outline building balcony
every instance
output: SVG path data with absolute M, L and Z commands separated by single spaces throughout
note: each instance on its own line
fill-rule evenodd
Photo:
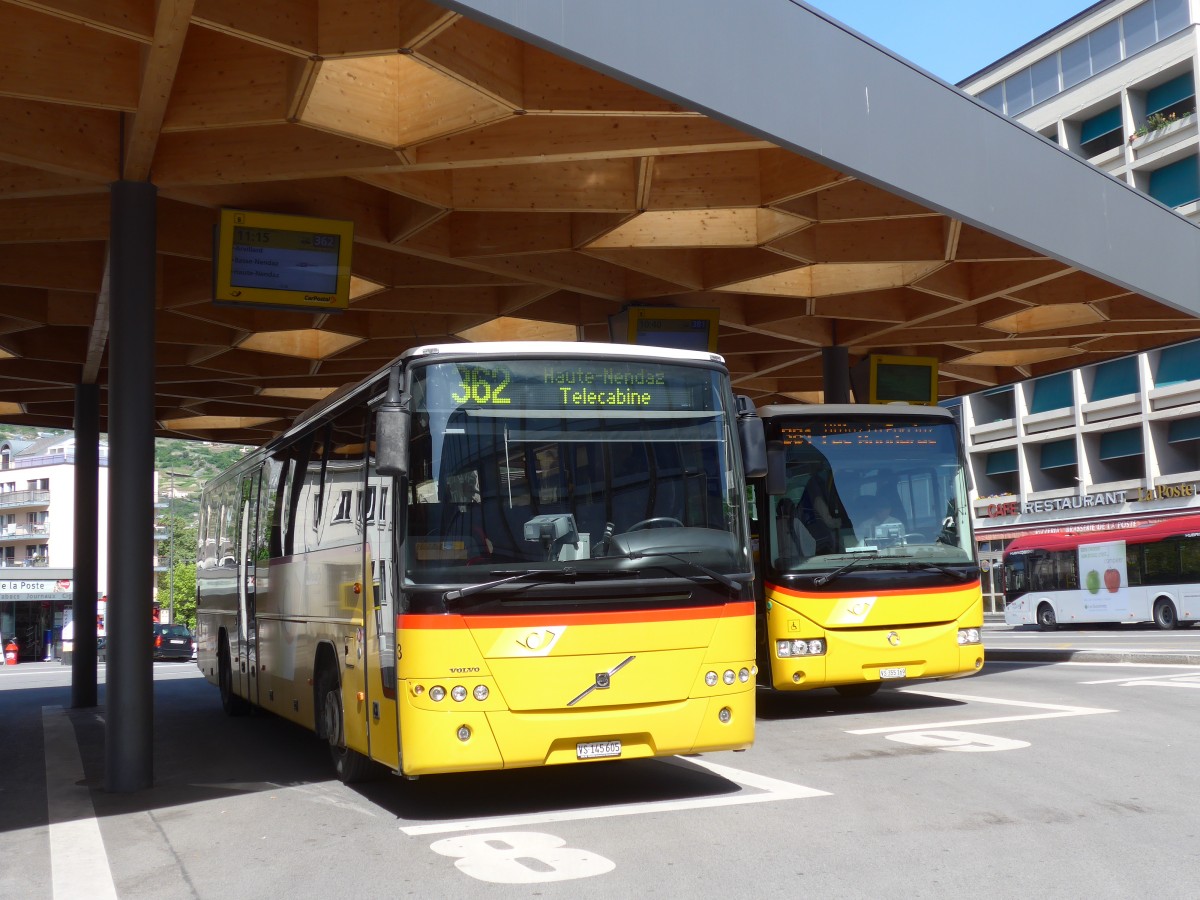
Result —
M 0 509 L 13 509 L 25 507 L 45 507 L 50 504 L 51 492 L 47 490 L 17 490 L 0 492 Z
M 0 544 L 20 540 L 27 540 L 32 537 L 44 538 L 49 536 L 50 530 L 48 524 L 29 525 L 25 524 L 8 524 L 0 527 Z
M 1152 388 L 1149 393 L 1150 405 L 1152 410 L 1160 410 L 1200 402 L 1200 381 L 1193 380 Z
M 1141 160 L 1166 150 L 1197 136 L 1197 117 L 1194 112 L 1181 117 L 1143 135 L 1133 137 L 1130 142 L 1136 159 Z
M 33 557 L 22 559 L 14 559 L 0 558 L 0 568 L 46 568 L 50 565 L 47 557 Z
M 1048 411 L 1028 414 L 1024 417 L 1023 424 L 1025 434 L 1033 434 L 1073 427 L 1075 423 L 1075 413 L 1073 407 L 1064 407 Z
M 1017 437 L 1017 428 L 1015 419 L 1010 418 L 997 421 L 975 425 L 970 430 L 970 436 L 975 444 L 998 441 Z
M 1131 393 L 1101 400 L 1083 403 L 1082 408 L 1084 423 L 1090 423 L 1139 414 L 1141 410 L 1140 394 Z

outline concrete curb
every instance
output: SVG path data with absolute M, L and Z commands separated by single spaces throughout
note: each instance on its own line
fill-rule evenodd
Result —
M 985 668 L 988 661 L 1003 662 L 1086 662 L 1105 663 L 1109 662 L 1162 664 L 1167 665 L 1200 665 L 1200 652 L 1178 651 L 1151 651 L 1114 649 L 1090 650 L 1049 648 L 1045 649 L 989 649 L 985 648 Z

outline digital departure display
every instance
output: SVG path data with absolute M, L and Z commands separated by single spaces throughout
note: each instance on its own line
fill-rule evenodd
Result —
M 572 412 L 611 410 L 645 412 L 677 410 L 695 412 L 721 409 L 712 371 L 676 365 L 619 360 L 575 361 L 526 360 L 446 363 L 430 366 L 426 375 L 428 409 L 477 408 L 518 411 L 533 410 Z
M 823 419 L 819 420 L 778 425 L 778 439 L 787 446 L 800 445 L 811 445 L 821 448 L 834 446 L 851 447 L 902 447 L 908 449 L 924 446 L 938 446 L 947 439 L 947 423 L 923 423 L 877 420 L 869 423 L 851 420 Z

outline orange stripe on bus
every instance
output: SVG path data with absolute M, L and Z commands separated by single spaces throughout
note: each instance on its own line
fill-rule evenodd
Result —
M 956 585 L 924 588 L 891 589 L 887 590 L 844 592 L 810 592 L 800 591 L 766 582 L 766 589 L 784 595 L 806 599 L 846 599 L 862 597 L 893 596 L 950 593 L 963 593 L 980 590 L 981 582 L 977 580 Z
M 603 612 L 593 613 L 559 613 L 553 612 L 530 614 L 469 616 L 453 614 L 442 615 L 398 614 L 396 622 L 397 629 L 436 629 L 524 627 L 543 624 L 549 620 L 566 625 L 613 625 L 637 623 L 683 621 L 744 616 L 751 616 L 755 614 L 754 602 L 742 601 L 717 607 Z

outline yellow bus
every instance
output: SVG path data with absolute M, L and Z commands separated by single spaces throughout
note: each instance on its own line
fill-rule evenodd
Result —
M 385 768 L 404 776 L 747 748 L 754 735 L 755 615 L 745 476 L 765 473 L 765 443 L 753 405 L 733 397 L 724 361 L 716 354 L 632 346 L 545 342 L 441 345 L 414 348 L 361 384 L 333 396 L 208 485 L 203 493 L 197 579 L 198 665 L 233 716 L 257 706 L 304 726 L 329 743 L 338 777 L 352 782 Z
M 971 528 L 964 458 L 958 425 L 948 411 L 934 407 L 899 405 L 770 405 L 759 410 L 767 437 L 768 475 L 756 483 L 755 527 L 761 573 L 759 659 L 763 683 L 783 692 L 832 687 L 845 696 L 870 696 L 884 683 L 961 677 L 981 670 L 984 660 L 981 634 L 983 611 L 979 566 Z

